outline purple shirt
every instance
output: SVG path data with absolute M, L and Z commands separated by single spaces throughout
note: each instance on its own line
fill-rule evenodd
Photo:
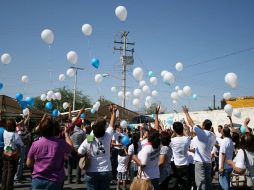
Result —
M 34 142 L 33 143 L 29 151 L 28 156 L 29 159 L 34 160 L 34 166 L 32 174 L 32 178 L 41 178 L 53 181 L 61 182 L 64 181 L 65 176 L 64 167 L 64 155 L 69 153 L 71 149 L 71 147 L 66 143 L 64 139 L 57 137 L 49 137 L 47 138 L 43 137 L 38 140 Z

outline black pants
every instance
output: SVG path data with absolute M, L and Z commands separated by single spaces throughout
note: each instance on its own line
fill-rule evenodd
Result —
M 3 166 L 2 179 L 2 183 L 1 190 L 13 190 L 14 188 L 13 186 L 14 176 L 17 170 L 18 159 L 11 159 L 4 156 L 3 157 Z
M 162 190 L 167 190 L 168 188 L 169 181 L 170 177 L 169 176 L 159 185 L 159 189 Z
M 112 172 L 112 180 L 116 180 L 117 178 L 117 173 L 118 159 L 118 154 L 119 150 L 115 148 L 112 148 L 111 158 Z
M 2 176 L 3 166 L 3 148 L 0 148 L 0 182 L 2 180 Z
M 196 190 L 197 188 L 195 181 L 195 164 L 189 164 L 189 174 L 190 172 L 189 183 L 192 188 L 193 186 L 193 190 Z
M 181 189 L 184 190 L 190 190 L 189 177 L 189 167 L 188 165 L 182 166 L 177 166 L 173 165 L 172 167 L 173 171 L 173 174 L 170 176 L 168 189 L 170 190 L 174 190 L 179 189 L 179 186 L 181 186 Z
M 72 170 L 75 169 L 76 169 L 76 181 L 80 181 L 81 179 L 81 170 L 79 166 L 78 165 L 80 157 L 79 157 L 78 153 L 74 150 L 73 149 L 69 157 L 68 164 L 68 180 L 69 182 L 72 181 Z

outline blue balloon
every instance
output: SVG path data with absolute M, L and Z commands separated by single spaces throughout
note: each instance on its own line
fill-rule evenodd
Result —
M 45 108 L 48 110 L 52 110 L 53 106 L 54 105 L 50 102 L 48 102 L 45 104 Z
M 129 137 L 125 135 L 124 135 L 121 140 L 121 142 L 124 146 L 128 146 L 130 142 Z
M 34 106 L 35 102 L 34 98 L 30 97 L 27 97 L 26 100 L 27 104 L 32 107 Z
M 193 94 L 192 97 L 194 100 L 197 100 L 197 94 Z
M 153 72 L 151 71 L 149 71 L 148 74 L 149 77 L 152 77 L 153 76 Z
M 22 110 L 26 108 L 27 108 L 27 102 L 25 101 L 21 101 L 19 102 L 22 109 Z
M 168 125 L 172 125 L 174 122 L 172 117 L 168 117 L 166 121 Z
M 241 134 L 245 134 L 246 132 L 246 127 L 242 125 L 241 126 L 240 128 Z
M 155 115 L 154 113 L 150 116 L 154 119 L 155 119 Z
M 91 61 L 92 66 L 96 68 L 97 70 L 99 68 L 100 64 L 100 63 L 99 59 L 95 58 L 94 57 Z
M 52 117 L 55 117 L 53 118 L 58 117 L 59 113 L 58 109 L 54 109 L 52 112 Z
M 80 117 L 82 119 L 84 119 L 86 116 L 85 112 L 84 114 L 83 112 Z
M 3 87 L 3 83 L 0 82 L 0 91 Z
M 94 114 L 96 112 L 95 109 L 92 108 L 91 110 L 91 114 Z
M 19 93 L 16 93 L 16 97 L 15 95 L 17 101 L 20 101 L 18 102 L 22 101 L 23 97 L 23 94 Z

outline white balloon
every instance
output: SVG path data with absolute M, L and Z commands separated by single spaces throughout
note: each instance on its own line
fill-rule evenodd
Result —
M 112 86 L 114 87 L 111 87 L 111 91 L 112 93 L 116 93 L 117 90 L 116 87 Z
M 140 100 L 137 98 L 135 98 L 132 103 L 133 103 L 133 104 L 136 108 L 140 108 L 141 104 Z
M 65 79 L 65 75 L 64 74 L 60 74 L 58 78 L 59 78 L 59 81 L 64 81 Z
M 99 107 L 100 106 L 100 102 L 98 101 L 94 104 L 97 105 Z
M 124 130 L 127 126 L 127 122 L 124 120 L 123 119 L 120 123 L 120 125 Z
M 69 68 L 68 70 L 67 68 L 66 74 L 67 76 L 72 77 L 75 75 L 75 70 L 71 68 Z
M 151 102 L 147 102 L 146 100 L 145 105 L 145 106 L 148 110 L 151 106 Z
M 152 91 L 152 96 L 158 96 L 158 92 L 155 90 Z
M 145 85 L 146 86 L 143 86 L 142 90 L 143 92 L 148 94 L 149 92 L 150 94 L 150 90 L 149 86 Z
M 164 70 L 162 71 L 161 72 L 161 77 L 165 77 L 163 76 L 169 71 Z
M 76 64 L 78 60 L 78 56 L 76 52 L 74 51 L 69 51 L 66 56 L 69 63 L 74 64 Z
M 183 88 L 183 92 L 186 96 L 190 96 L 192 94 L 192 90 L 190 86 L 186 86 Z
M 42 94 L 40 97 L 41 101 L 46 101 L 47 97 L 47 95 L 46 94 Z
M 229 92 L 227 92 L 223 94 L 223 98 L 226 100 L 229 100 L 231 97 L 231 93 Z
M 178 72 L 182 71 L 183 67 L 183 64 L 179 62 L 177 63 L 176 63 L 175 67 Z
M 94 80 L 95 78 L 95 82 L 98 84 L 100 84 L 102 82 L 103 78 L 104 77 L 100 74 L 96 74 Z
M 173 104 L 177 104 L 178 103 L 177 100 L 173 100 L 172 102 Z
M 233 115 L 238 118 L 241 118 L 241 111 L 238 109 L 234 109 L 233 111 Z
M 118 92 L 118 97 L 122 99 L 124 98 L 124 93 L 121 91 Z
M 89 36 L 92 34 L 93 29 L 91 25 L 89 24 L 84 24 L 82 27 L 82 31 L 84 35 Z
M 146 85 L 146 81 L 143 80 L 139 82 L 139 86 L 142 87 Z
M 22 109 L 24 110 L 22 111 L 24 116 L 27 116 L 29 113 L 29 109 L 28 108 L 24 108 L 26 109 Z
M 27 75 L 23 75 L 21 78 L 21 82 L 24 83 L 28 83 L 29 81 L 29 79 Z
M 54 93 L 51 97 L 52 100 L 56 100 L 57 99 Z
M 164 74 L 163 80 L 166 84 L 167 83 L 171 85 L 175 82 L 175 78 L 173 74 L 170 72 L 168 72 Z
M 179 86 L 175 86 L 175 91 L 181 90 L 180 89 L 180 87 Z
M 143 70 L 139 67 L 138 67 L 134 69 L 133 72 L 133 76 L 137 81 L 141 81 L 143 77 Z
M 49 45 L 53 43 L 54 39 L 54 34 L 51 30 L 47 29 L 46 29 L 44 30 L 43 30 L 41 34 L 41 38 L 45 43 Z
M 57 100 L 61 100 L 61 93 L 60 92 L 56 92 L 54 95 Z
M 225 76 L 225 80 L 226 84 L 227 84 L 232 88 L 236 88 L 237 87 L 239 82 L 238 81 L 238 76 L 234 73 L 227 73 Z
M 147 96 L 146 98 L 146 102 L 147 102 L 151 103 L 152 101 L 152 97 L 151 96 Z
M 125 97 L 126 95 L 126 99 L 130 99 L 132 95 L 131 92 L 127 91 Z
M 142 95 L 142 91 L 140 89 L 136 89 L 133 91 L 133 95 L 136 97 L 140 98 Z
M 226 104 L 224 107 L 224 111 L 230 116 L 232 115 L 233 109 L 231 105 L 230 104 Z
M 171 94 L 171 98 L 174 100 L 178 100 L 179 96 L 178 98 L 178 93 L 176 92 L 172 92 Z
M 115 14 L 118 18 L 120 21 L 124 22 L 127 18 L 127 9 L 123 6 L 118 6 L 115 10 Z
M 46 99 L 48 100 L 46 101 L 51 101 L 52 97 L 52 96 L 47 95 Z
M 69 107 L 69 103 L 68 102 L 64 102 L 63 104 L 63 108 L 64 110 L 68 108 Z
M 158 82 L 156 77 L 151 77 L 150 79 L 150 83 L 153 85 L 157 85 Z
M 179 97 L 183 97 L 184 95 L 183 89 L 182 91 L 181 89 L 177 91 Z
M 1 59 L 1 61 L 3 64 L 7 64 L 6 65 L 10 63 L 12 59 L 10 55 L 7 53 L 3 53 L 5 54 L 2 54 Z

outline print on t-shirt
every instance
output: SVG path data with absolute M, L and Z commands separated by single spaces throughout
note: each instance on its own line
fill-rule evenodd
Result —
M 160 150 L 158 147 L 157 149 L 153 149 L 155 150 L 151 152 L 150 157 L 151 162 L 152 161 L 159 157 L 160 151 Z

